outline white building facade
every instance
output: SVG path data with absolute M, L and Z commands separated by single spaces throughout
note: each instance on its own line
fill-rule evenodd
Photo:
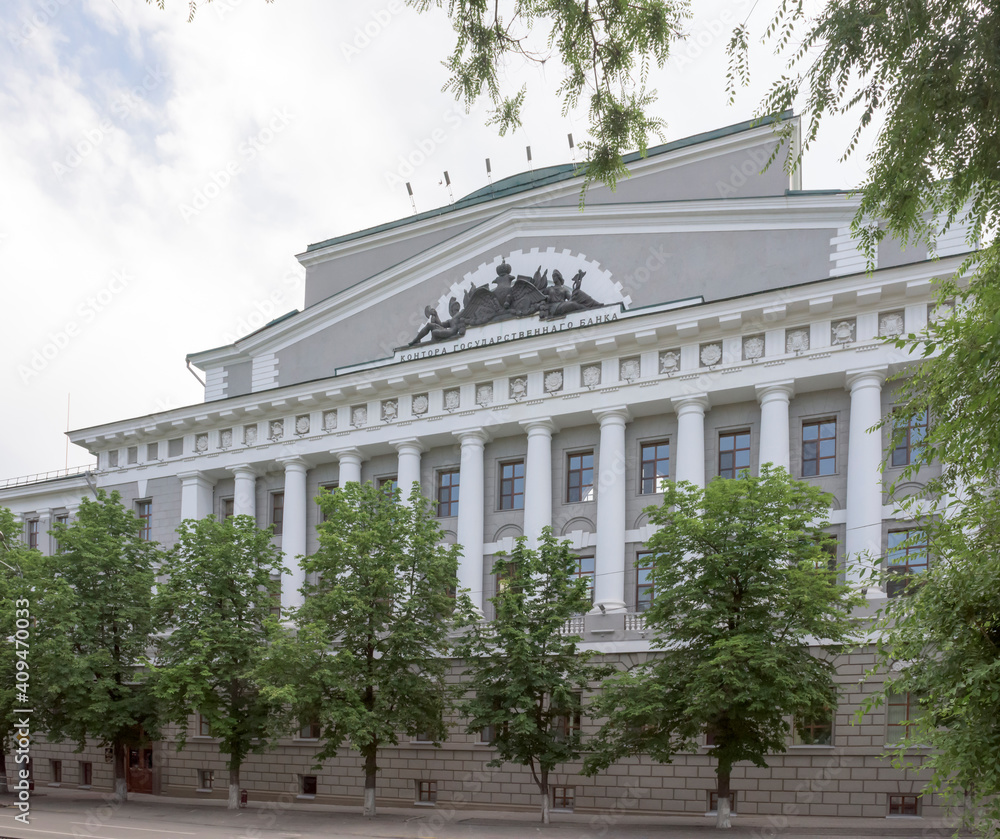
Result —
M 46 533 L 58 517 L 70 517 L 90 485 L 116 489 L 146 522 L 149 537 L 168 545 L 182 519 L 247 513 L 274 530 L 294 574 L 283 581 L 282 606 L 299 606 L 304 575 L 294 558 L 315 551 L 319 490 L 353 481 L 396 482 L 405 492 L 414 484 L 438 503 L 441 526 L 463 549 L 459 581 L 489 618 L 495 556 L 548 526 L 570 542 L 593 589 L 594 609 L 573 623 L 586 644 L 610 659 L 634 662 L 650 652 L 642 611 L 655 595 L 644 573 L 644 545 L 651 532 L 643 509 L 660 503 L 662 478 L 704 483 L 771 462 L 833 494 L 830 520 L 847 578 L 861 586 L 843 560 L 859 553 L 917 574 L 928 559 L 917 550 L 901 559 L 892 550 L 914 527 L 899 517 L 887 492 L 921 438 L 916 427 L 882 470 L 889 436 L 872 428 L 894 407 L 891 377 L 914 361 L 881 338 L 921 330 L 933 315 L 933 279 L 956 271 L 965 245 L 960 235 L 939 245 L 938 254 L 882 243 L 872 272 L 848 231 L 855 205 L 843 192 L 805 192 L 776 165 L 760 173 L 776 142 L 770 128 L 743 124 L 656 148 L 634 161 L 617 191 L 591 186 L 583 212 L 577 207 L 582 180 L 568 165 L 507 179 L 443 209 L 313 245 L 298 258 L 306 269 L 306 307 L 235 343 L 189 357 L 206 376 L 205 403 L 73 432 L 71 439 L 98 457 L 94 474 L 0 488 L 0 502 L 18 513 L 42 550 L 51 550 Z M 908 699 L 855 722 L 872 656 L 864 651 L 841 657 L 842 700 L 824 731 L 793 730 L 788 751 L 766 769 L 738 766 L 733 775 L 737 813 L 838 816 L 940 815 L 935 799 L 919 799 L 920 775 L 893 769 L 881 753 L 899 730 Z M 421 742 L 385 750 L 379 793 L 384 804 L 446 802 L 495 808 L 536 806 L 531 778 L 515 766 L 489 770 L 490 748 L 457 721 L 442 749 Z M 577 809 L 699 813 L 713 807 L 714 765 L 707 747 L 668 766 L 628 759 L 590 780 L 568 765 L 555 782 L 556 804 Z M 315 741 L 299 736 L 245 765 L 243 777 L 252 799 L 292 793 L 327 801 L 359 801 L 363 779 L 351 754 L 311 770 Z M 170 739 L 134 758 L 151 766 L 153 792 L 223 796 L 224 760 L 194 719 L 186 750 L 177 753 Z M 111 786 L 103 752 L 39 744 L 34 767 L 38 781 L 76 783 L 92 772 L 94 786 Z M 895 592 L 866 588 L 871 608 Z

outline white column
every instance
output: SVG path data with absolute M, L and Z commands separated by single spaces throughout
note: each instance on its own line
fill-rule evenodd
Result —
M 458 580 L 459 588 L 468 590 L 469 596 L 478 611 L 482 612 L 484 571 L 483 565 L 484 523 L 484 446 L 489 436 L 482 428 L 455 433 L 461 442 L 460 491 L 457 530 L 457 540 L 462 549 L 462 556 L 459 561 Z
M 339 465 L 339 475 L 338 484 L 342 487 L 351 482 L 361 484 L 361 465 L 364 458 L 360 450 L 356 448 L 330 452 L 338 457 Z
M 790 399 L 794 392 L 794 381 L 788 380 L 775 383 L 756 386 L 757 396 L 761 406 L 759 461 L 760 466 L 769 462 L 790 472 L 790 444 L 789 407 Z
M 421 490 L 420 462 L 423 445 L 415 438 L 404 439 L 392 442 L 398 453 L 397 480 L 401 498 L 405 504 L 415 486 L 417 490 Z
M 55 553 L 54 546 L 54 539 L 49 536 L 49 531 L 53 525 L 51 508 L 40 508 L 35 511 L 38 519 L 38 548 L 43 555 L 50 556 Z
M 181 481 L 181 519 L 202 519 L 212 513 L 213 505 L 213 492 L 214 482 L 201 472 L 192 471 L 177 474 Z
M 705 412 L 709 405 L 707 394 L 701 393 L 672 398 L 678 420 L 677 440 L 675 446 L 676 456 L 675 480 L 686 481 L 703 488 L 705 484 Z
M 627 608 L 624 599 L 625 577 L 626 487 L 626 466 L 625 425 L 631 418 L 626 406 L 593 411 L 600 421 L 600 446 L 598 454 L 599 473 L 597 499 L 597 540 L 595 566 L 594 613 L 623 612 Z
M 527 434 L 527 454 L 525 468 L 525 485 L 523 531 L 531 548 L 536 547 L 543 528 L 552 524 L 552 461 L 551 442 L 555 426 L 549 419 L 522 421 Z
M 281 603 L 283 612 L 301 606 L 304 599 L 300 591 L 305 581 L 305 574 L 299 558 L 306 553 L 307 501 L 306 480 L 308 465 L 306 461 L 299 457 L 279 458 L 285 469 L 284 496 L 284 515 L 281 538 L 285 564 L 291 571 L 290 579 L 282 581 Z
M 851 395 L 850 420 L 848 444 L 847 498 L 845 547 L 848 564 L 848 582 L 856 586 L 867 585 L 869 598 L 883 597 L 883 592 L 873 583 L 863 583 L 857 562 L 861 561 L 866 565 L 881 565 L 882 533 L 883 482 L 881 467 L 883 460 L 881 429 L 870 430 L 882 419 L 881 388 L 887 374 L 886 366 L 847 373 L 847 385 Z
M 242 464 L 229 468 L 234 474 L 235 479 L 233 511 L 233 515 L 245 515 L 253 517 L 256 522 L 256 480 L 258 475 L 256 469 L 248 464 Z

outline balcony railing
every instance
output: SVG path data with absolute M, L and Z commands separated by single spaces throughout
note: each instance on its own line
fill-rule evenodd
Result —
M 61 479 L 82 476 L 96 469 L 96 465 L 70 468 L 5 479 L 0 479 L 0 489 L 23 486 Z

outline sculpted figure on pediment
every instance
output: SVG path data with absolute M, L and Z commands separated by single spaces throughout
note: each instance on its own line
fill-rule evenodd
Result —
M 429 305 L 425 307 L 424 313 L 429 322 L 423 326 L 410 344 L 411 347 L 419 343 L 429 333 L 434 341 L 440 341 L 464 335 L 466 327 L 464 320 L 459 317 L 461 307 L 456 298 L 452 297 L 449 304 L 449 312 L 451 316 L 448 320 L 442 321 L 439 317 L 436 309 Z

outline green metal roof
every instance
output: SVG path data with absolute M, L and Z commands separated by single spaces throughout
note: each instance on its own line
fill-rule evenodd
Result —
M 551 166 L 510 176 L 472 192 L 449 205 L 308 245 L 306 253 L 404 226 L 415 222 L 440 216 L 465 208 L 561 181 L 584 175 L 584 166 L 570 163 Z M 753 129 L 779 120 L 783 121 L 793 117 L 793 112 L 789 110 L 781 114 L 777 119 L 769 117 L 758 120 L 750 120 L 649 148 L 644 157 L 649 158 Z M 626 165 L 644 158 L 639 152 L 632 152 L 622 156 Z

